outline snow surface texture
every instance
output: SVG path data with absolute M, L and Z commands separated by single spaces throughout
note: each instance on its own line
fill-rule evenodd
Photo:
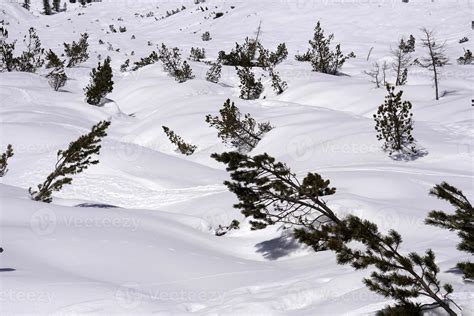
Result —
M 204 120 L 206 114 L 215 114 L 228 97 L 235 101 L 243 113 L 250 113 L 258 120 L 269 120 L 275 127 L 251 154 L 266 152 L 289 165 L 299 176 L 314 170 L 330 180 L 339 191 L 327 200 L 340 215 L 352 213 L 376 222 L 384 232 L 393 227 L 404 236 L 404 252 L 434 249 L 441 269 L 440 280 L 454 284 L 454 299 L 463 309 L 463 315 L 473 315 L 474 288 L 453 271 L 456 263 L 470 256 L 455 249 L 458 239 L 454 233 L 422 224 L 430 209 L 451 210 L 450 206 L 427 195 L 429 189 L 444 180 L 462 189 L 468 197 L 473 197 L 473 122 L 471 102 L 474 77 L 473 68 L 454 63 L 466 47 L 472 49 L 472 1 L 414 0 L 407 4 L 398 1 L 247 0 L 209 0 L 197 6 L 191 1 L 104 1 L 84 8 L 68 3 L 68 12 L 50 16 L 40 15 L 41 1 L 34 1 L 31 15 L 13 1 L 1 1 L 0 19 L 9 22 L 10 40 L 18 39 L 18 50 L 22 49 L 21 39 L 31 25 L 37 29 L 44 47 L 61 54 L 64 42 L 78 41 L 80 33 L 89 32 L 91 59 L 66 73 L 71 79 L 61 92 L 52 91 L 44 74 L 0 73 L 1 150 L 11 143 L 16 151 L 0 187 L 1 210 L 0 245 L 6 250 L 0 257 L 0 314 L 177 314 L 368 315 L 393 302 L 368 291 L 360 281 L 371 271 L 355 271 L 350 267 L 337 265 L 331 252 L 316 253 L 301 246 L 276 227 L 253 233 L 240 213 L 231 207 L 236 198 L 221 184 L 228 176 L 223 167 L 209 157 L 211 153 L 227 150 Z M 435 29 L 440 40 L 446 40 L 451 64 L 444 68 L 440 85 L 442 98 L 436 102 L 429 72 L 412 67 L 403 98 L 412 101 L 415 121 L 414 137 L 429 154 L 412 162 L 395 161 L 382 151 L 376 138 L 372 116 L 383 101 L 385 89 L 376 89 L 364 73 L 376 61 L 390 60 L 390 50 L 402 36 L 414 34 L 418 41 L 416 56 L 425 53 L 419 44 L 422 26 Z M 228 51 L 247 36 L 253 36 L 261 20 L 263 33 L 260 38 L 265 47 L 274 50 L 279 42 L 287 42 L 290 58 L 277 68 L 290 87 L 281 97 L 274 94 L 266 78 L 264 100 L 239 101 L 238 79 L 233 67 L 224 67 L 221 85 L 204 80 L 208 65 L 190 62 L 197 79 L 180 84 L 163 72 L 159 63 L 132 73 L 119 73 L 119 66 L 129 57 L 132 62 L 146 56 L 161 43 L 182 48 L 186 58 L 191 47 L 204 47 L 210 60 L 216 59 L 219 49 Z M 26 189 L 43 181 L 54 166 L 56 152 L 104 118 L 113 120 L 108 137 L 104 140 L 100 163 L 75 178 L 73 184 L 54 196 L 54 204 L 31 202 Z M 358 55 L 342 68 L 346 76 L 332 76 L 311 72 L 310 64 L 295 62 L 293 55 L 306 50 L 318 19 L 346 53 L 353 51 Z M 97 66 L 98 55 L 112 57 L 116 85 L 107 107 L 93 107 L 84 102 L 83 88 L 87 85 L 91 68 Z M 176 153 L 160 126 L 166 125 L 199 148 L 190 158 Z M 242 228 L 222 237 L 213 236 L 218 224 L 228 225 L 234 218 L 242 222 Z M 134 15 L 152 12 L 158 17 L 183 5 L 188 9 L 162 20 Z M 110 24 L 127 27 L 127 33 L 107 33 Z M 209 31 L 213 39 L 203 43 L 201 33 Z M 208 18 L 213 11 L 226 13 L 219 19 Z M 471 40 L 461 46 L 457 41 L 466 35 Z M 107 51 L 107 42 L 111 44 L 121 52 Z M 198 10 L 199 6 L 208 7 L 209 11 Z

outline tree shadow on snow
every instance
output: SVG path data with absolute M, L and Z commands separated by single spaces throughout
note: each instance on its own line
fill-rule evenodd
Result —
M 255 245 L 258 253 L 262 253 L 263 257 L 268 260 L 276 260 L 280 258 L 284 257 L 288 255 L 293 251 L 301 248 L 301 244 L 296 241 L 291 234 L 285 234 L 281 236 L 267 241 L 259 243 Z
M 120 208 L 114 205 L 105 204 L 101 203 L 83 203 L 81 204 L 75 205 L 75 207 L 92 208 L 100 208 L 107 209 L 116 208 Z
M 16 271 L 16 269 L 10 268 L 0 268 L 0 273 L 3 272 L 11 272 Z
M 414 153 L 410 151 L 401 151 L 394 153 L 393 152 L 390 156 L 393 160 L 400 161 L 413 161 L 428 155 L 428 151 L 427 150 L 423 148 L 417 147 L 416 149 L 416 153 Z
M 452 274 L 464 276 L 464 272 L 457 267 L 456 266 L 451 268 L 448 270 L 444 272 L 448 273 L 452 273 Z M 463 280 L 465 281 L 463 282 L 470 283 L 474 283 L 474 281 L 467 278 Z

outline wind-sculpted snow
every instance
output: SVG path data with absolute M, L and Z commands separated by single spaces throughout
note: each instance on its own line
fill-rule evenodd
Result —
M 317 171 L 337 188 L 337 193 L 326 200 L 341 217 L 352 213 L 377 223 L 383 233 L 394 228 L 404 237 L 403 252 L 433 250 L 441 268 L 440 279 L 454 286 L 453 298 L 467 316 L 474 313 L 472 283 L 464 282 L 455 269 L 456 263 L 470 258 L 456 249 L 457 234 L 423 224 L 429 210 L 450 208 L 427 194 L 430 188 L 444 180 L 462 189 L 468 197 L 473 197 L 473 118 L 471 102 L 474 81 L 472 65 L 458 65 L 455 61 L 471 44 L 471 1 L 381 1 L 209 0 L 199 4 L 189 1 L 105 1 L 85 7 L 67 2 L 68 11 L 50 16 L 41 15 L 41 1 L 33 2 L 31 14 L 11 0 L 0 3 L 0 20 L 8 21 L 9 41 L 17 40 L 18 53 L 23 49 L 22 39 L 31 25 L 36 28 L 44 47 L 62 55 L 64 42 L 78 41 L 81 33 L 89 33 L 90 60 L 66 71 L 70 81 L 57 93 L 48 86 L 45 68 L 34 74 L 16 72 L 0 74 L 0 153 L 11 143 L 15 149 L 7 175 L 0 180 L 0 246 L 5 250 L 0 256 L 0 315 L 35 314 L 110 314 L 299 315 L 371 315 L 392 302 L 367 290 L 361 281 L 371 271 L 355 271 L 350 267 L 337 265 L 334 253 L 315 252 L 298 244 L 282 226 L 252 232 L 248 222 L 233 206 L 237 199 L 222 185 L 229 175 L 210 155 L 228 150 L 205 120 L 206 114 L 216 115 L 229 97 L 243 113 L 250 113 L 257 122 L 269 121 L 275 128 L 265 135 L 251 154 L 267 153 L 288 164 L 298 176 Z M 373 115 L 385 97 L 385 89 L 376 89 L 364 72 L 375 62 L 390 61 L 390 48 L 412 33 L 419 40 L 422 27 L 436 29 L 438 38 L 446 42 L 451 63 L 443 69 L 440 84 L 442 98 L 435 102 L 430 73 L 413 65 L 402 96 L 413 103 L 414 136 L 424 156 L 408 161 L 396 161 L 383 152 L 376 138 Z M 248 36 L 253 38 L 261 20 L 262 24 L 261 43 L 271 51 L 285 41 L 290 57 L 276 68 L 289 88 L 278 97 L 272 90 L 270 77 L 263 78 L 265 90 L 260 100 L 240 101 L 239 79 L 233 66 L 224 66 L 219 85 L 204 80 L 210 65 L 189 61 L 196 78 L 180 84 L 164 72 L 159 62 L 134 72 L 119 72 L 120 65 L 128 58 L 132 63 L 150 54 L 160 43 L 181 48 L 183 61 L 193 47 L 205 48 L 208 60 L 214 62 L 220 49 L 228 52 Z M 103 144 L 99 164 L 74 177 L 73 183 L 55 195 L 52 205 L 30 201 L 27 189 L 40 184 L 55 166 L 57 152 L 102 120 L 113 121 Z M 305 52 L 318 19 L 328 35 L 333 32 L 344 53 L 354 51 L 358 58 L 348 60 L 338 77 L 312 72 L 310 64 L 294 61 L 294 54 Z M 103 108 L 86 104 L 83 89 L 88 83 L 91 69 L 97 66 L 98 56 L 112 58 L 115 86 Z M 165 125 L 198 149 L 192 156 L 179 155 L 162 130 Z M 236 218 L 242 227 L 220 238 L 214 235 L 219 225 L 227 226 Z M 168 11 L 186 6 L 186 10 L 162 19 Z M 108 26 L 126 27 L 126 32 L 111 33 Z M 209 30 L 212 40 L 203 42 L 200 35 Z M 462 45 L 457 42 L 466 35 L 470 41 Z M 213 12 L 223 12 L 223 16 L 214 20 Z M 417 44 L 415 56 L 425 53 Z

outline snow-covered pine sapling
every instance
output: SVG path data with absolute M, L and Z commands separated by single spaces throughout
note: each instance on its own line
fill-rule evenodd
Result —
M 347 55 L 344 55 L 341 50 L 340 44 L 336 44 L 335 50 L 331 50 L 331 42 L 334 37 L 333 33 L 326 37 L 319 21 L 318 21 L 314 31 L 313 39 L 309 41 L 310 47 L 306 54 L 296 56 L 297 60 L 308 61 L 311 63 L 314 71 L 328 74 L 337 75 L 339 71 L 347 60 L 350 58 L 355 58 L 355 54 L 352 52 Z
M 374 114 L 374 119 L 376 123 L 375 129 L 378 132 L 377 137 L 378 140 L 384 141 L 383 149 L 389 152 L 390 156 L 394 153 L 400 154 L 406 156 L 412 156 L 417 154 L 415 147 L 415 141 L 412 135 L 413 127 L 413 115 L 411 112 L 412 104 L 408 101 L 402 101 L 403 90 L 395 94 L 395 87 L 388 85 L 386 87 L 388 93 L 383 104 L 379 106 L 376 114 Z
M 134 65 L 132 69 L 132 71 L 135 71 L 139 69 L 148 65 L 153 64 L 159 61 L 159 59 L 158 54 L 154 51 L 152 51 L 149 56 L 145 57 L 140 59 L 140 61 L 134 63 Z
M 192 47 L 190 52 L 190 56 L 189 59 L 193 61 L 200 62 L 201 60 L 206 58 L 206 53 L 204 48 L 200 49 L 201 48 L 196 48 Z
M 192 69 L 188 63 L 186 62 L 188 61 L 183 61 L 182 67 L 176 72 L 176 74 L 175 79 L 180 83 L 186 82 L 187 80 L 194 79 L 195 77 L 193 74 Z
M 30 72 L 34 73 L 39 68 L 43 66 L 44 62 L 43 56 L 44 50 L 41 46 L 41 42 L 35 30 L 32 26 L 28 31 L 28 35 L 25 35 L 23 41 L 26 47 L 26 49 L 18 59 L 17 63 L 17 67 L 19 71 Z
M 424 36 L 422 39 L 422 46 L 426 48 L 428 52 L 427 56 L 422 58 L 415 61 L 418 65 L 429 70 L 433 72 L 433 79 L 435 87 L 435 94 L 436 100 L 439 100 L 439 77 L 441 68 L 448 64 L 449 60 L 446 54 L 446 46 L 444 42 L 440 44 L 435 38 L 434 32 L 425 28 L 422 29 Z
M 276 52 L 272 52 L 262 46 L 264 45 L 259 44 L 259 54 L 257 66 L 264 68 L 264 69 L 269 68 L 274 68 L 286 59 L 288 55 L 288 51 L 284 42 L 278 45 Z
M 78 139 L 70 143 L 66 150 L 59 150 L 57 154 L 57 161 L 54 170 L 46 179 L 43 183 L 38 185 L 37 191 L 30 187 L 28 190 L 33 200 L 48 203 L 53 201 L 52 193 L 60 191 L 64 185 L 73 183 L 71 176 L 82 172 L 91 166 L 99 163 L 99 160 L 94 159 L 94 155 L 99 155 L 101 147 L 100 143 L 107 134 L 107 129 L 110 125 L 110 121 L 101 121 L 92 127 L 92 130 L 88 133 L 79 137 Z
M 9 158 L 13 157 L 14 155 L 13 147 L 10 143 L 7 147 L 6 152 L 2 153 L 2 154 L 0 157 L 0 177 L 4 177 L 7 174 L 8 170 L 8 162 Z
M 458 250 L 467 252 L 473 255 L 474 253 L 474 208 L 463 192 L 455 187 L 445 182 L 437 185 L 430 191 L 430 196 L 431 195 L 448 202 L 455 208 L 454 214 L 448 214 L 443 211 L 431 211 L 425 221 L 426 224 L 443 228 L 451 231 L 455 231 L 461 240 L 457 247 Z M 470 262 L 461 262 L 456 266 L 464 273 L 464 277 L 470 279 L 474 279 L 474 263 Z
M 194 78 L 191 67 L 189 65 L 185 60 L 184 63 L 181 59 L 181 55 L 180 51 L 177 47 L 169 49 L 163 43 L 158 52 L 158 56 L 159 60 L 163 63 L 163 69 L 171 75 L 177 81 L 181 83 Z
M 396 49 L 391 48 L 391 53 L 393 57 L 392 68 L 396 76 L 395 81 L 395 85 L 398 86 L 405 85 L 407 81 L 409 67 L 413 64 L 412 52 L 414 52 L 415 38 L 410 34 L 410 39 L 405 42 L 405 40 L 401 39 L 399 44 Z
M 278 72 L 276 72 L 272 69 L 270 69 L 269 72 L 272 82 L 272 86 L 276 94 L 279 95 L 283 93 L 287 88 L 287 83 L 281 79 Z
M 48 69 L 55 68 L 60 66 L 64 66 L 64 61 L 62 61 L 52 50 L 48 50 L 50 51 L 46 52 L 46 58 L 45 56 L 46 62 L 46 66 L 45 64 L 46 69 Z
M 218 59 L 225 65 L 245 67 L 253 67 L 254 65 L 255 54 L 259 45 L 255 40 L 249 39 L 248 36 L 245 40 L 244 44 L 241 45 L 238 43 L 235 44 L 235 48 L 231 50 L 228 55 L 225 51 L 220 51 L 218 55 Z
M 15 57 L 13 53 L 14 53 L 16 44 L 16 41 L 9 43 L 8 44 L 4 39 L 0 40 L 0 70 L 1 72 L 5 72 L 5 71 L 9 72 L 13 71 L 17 69 L 18 62 L 18 58 Z
M 215 235 L 218 236 L 223 236 L 232 230 L 236 230 L 240 229 L 240 222 L 237 220 L 232 220 L 232 222 L 228 225 L 230 226 L 225 226 L 219 225 L 215 232 Z
M 471 64 L 473 61 L 473 57 L 472 52 L 468 49 L 464 51 L 464 56 L 459 57 L 457 60 L 458 64 L 463 65 Z
M 69 59 L 67 67 L 73 67 L 78 64 L 84 62 L 89 58 L 88 49 L 89 44 L 88 43 L 88 37 L 89 37 L 87 33 L 82 33 L 80 39 L 77 43 L 74 41 L 70 44 L 64 43 L 65 51 L 66 55 Z
M 204 41 L 208 41 L 212 40 L 210 33 L 210 32 L 207 31 L 203 33 L 201 37 L 202 40 Z
M 214 83 L 218 83 L 221 77 L 222 67 L 222 65 L 219 60 L 217 62 L 212 64 L 211 68 L 207 71 L 206 76 L 206 80 Z
M 127 59 L 120 67 L 120 71 L 123 72 L 127 72 L 129 68 L 130 64 L 130 59 Z
M 172 143 L 177 146 L 177 151 L 178 151 L 182 154 L 189 156 L 193 154 L 197 148 L 197 146 L 186 143 L 184 140 L 173 131 L 168 128 L 169 127 L 163 126 L 162 128 L 169 139 L 171 143 Z
M 57 67 L 59 68 L 55 68 L 47 75 L 48 81 L 48 82 L 52 88 L 56 91 L 65 86 L 68 79 L 67 75 L 65 73 L 64 67 Z
M 56 91 L 65 86 L 68 78 L 65 72 L 64 65 L 64 61 L 61 61 L 55 53 L 50 50 L 47 54 L 46 58 L 48 62 L 47 63 L 46 68 L 53 68 L 47 76 L 50 86 Z
M 99 61 L 98 67 L 93 69 L 90 75 L 91 77 L 90 84 L 84 89 L 87 103 L 94 105 L 99 105 L 104 99 L 107 94 L 113 91 L 113 87 L 114 83 L 112 79 L 113 79 L 113 74 L 112 69 L 110 65 L 111 61 L 110 57 L 107 57 L 102 65 Z
M 242 115 L 236 105 L 228 99 L 224 104 L 222 109 L 219 112 L 221 116 L 206 115 L 206 122 L 210 124 L 210 126 L 216 128 L 218 132 L 218 137 L 220 137 L 224 143 L 232 146 L 242 153 L 247 153 L 254 149 L 261 140 L 265 134 L 272 130 L 273 128 L 269 122 L 257 123 L 255 119 L 249 114 Z
M 258 99 L 264 90 L 263 85 L 260 78 L 257 80 L 254 73 L 252 72 L 252 68 L 248 67 L 236 67 L 237 73 L 239 77 L 240 81 L 240 90 L 241 88 L 240 98 L 246 100 L 253 100 Z
M 24 8 L 29 11 L 30 10 L 31 0 L 24 0 L 22 6 Z
M 66 150 L 59 150 L 57 154 L 57 161 L 54 170 L 46 179 L 43 183 L 38 185 L 36 190 L 30 187 L 29 192 L 33 200 L 42 202 L 51 203 L 53 199 L 51 193 L 60 191 L 64 185 L 71 184 L 73 179 L 70 176 L 81 173 L 89 167 L 100 162 L 93 157 L 100 154 L 101 144 L 102 139 L 108 134 L 106 132 L 110 124 L 110 121 L 102 121 L 93 126 L 91 131 L 87 134 L 81 136 L 76 140 L 70 143 Z
M 450 307 L 451 301 L 449 297 L 453 290 L 450 284 L 441 285 L 437 277 L 439 269 L 435 262 L 435 254 L 429 249 L 423 256 L 414 252 L 404 255 L 400 253 L 401 237 L 397 232 L 392 230 L 386 235 L 381 234 L 375 224 L 351 215 L 341 220 L 327 204 L 326 197 L 335 194 L 336 190 L 329 182 L 316 173 L 308 173 L 301 181 L 286 164 L 279 162 L 267 154 L 263 154 L 252 157 L 236 152 L 221 153 L 210 156 L 226 166 L 232 180 L 223 182 L 239 201 L 233 206 L 240 210 L 243 215 L 251 218 L 252 229 L 263 229 L 270 225 L 282 225 L 295 228 L 295 237 L 301 242 L 311 247 L 316 251 L 329 249 L 336 252 L 338 264 L 350 264 L 357 270 L 371 267 L 375 269 L 370 278 L 364 280 L 365 285 L 372 291 L 395 300 L 402 305 L 410 304 L 410 299 L 422 296 L 431 298 L 437 307 L 441 307 L 451 315 L 457 315 Z M 426 304 L 426 309 L 431 306 Z

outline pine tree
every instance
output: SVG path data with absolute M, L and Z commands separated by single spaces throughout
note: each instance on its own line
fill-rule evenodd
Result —
M 219 60 L 217 62 L 212 64 L 211 68 L 207 71 L 206 76 L 206 80 L 214 83 L 218 83 L 221 77 L 222 65 Z
M 338 220 L 335 214 L 327 206 L 323 198 L 335 194 L 335 188 L 331 187 L 329 180 L 324 180 L 319 174 L 309 173 L 301 182 L 286 164 L 277 161 L 266 153 L 252 157 L 236 152 L 229 152 L 220 154 L 213 154 L 211 157 L 226 165 L 232 181 L 225 181 L 224 183 L 232 193 L 236 195 L 239 201 L 234 207 L 240 210 L 243 215 L 252 218 L 250 222 L 253 230 L 263 229 L 269 225 L 274 225 L 278 223 L 286 225 L 302 225 L 306 226 L 317 225 Z
M 60 191 L 64 185 L 71 184 L 73 179 L 70 176 L 81 173 L 89 167 L 100 162 L 92 158 L 95 155 L 99 155 L 101 147 L 100 143 L 107 134 L 106 131 L 110 124 L 108 121 L 102 121 L 92 127 L 92 131 L 85 135 L 80 136 L 76 141 L 70 143 L 66 150 L 59 150 L 57 154 L 57 161 L 54 170 L 42 184 L 38 185 L 37 190 L 33 190 L 30 186 L 29 192 L 33 200 L 49 203 L 52 203 L 52 193 L 56 191 Z
M 168 128 L 169 127 L 163 126 L 162 128 L 169 139 L 171 143 L 172 143 L 177 146 L 177 150 L 182 154 L 189 156 L 193 154 L 197 148 L 197 146 L 186 143 L 184 140 L 173 131 Z
M 409 156 L 417 154 L 417 152 L 414 145 L 415 141 L 412 135 L 413 125 L 412 115 L 411 111 L 412 105 L 409 101 L 402 101 L 401 99 L 403 92 L 402 90 L 395 94 L 395 88 L 389 85 L 385 86 L 389 95 L 385 97 L 385 102 L 378 109 L 377 114 L 374 114 L 374 118 L 376 123 L 377 139 L 385 141 L 383 147 L 391 155 L 395 153 Z
M 458 58 L 457 60 L 458 64 L 462 65 L 466 65 L 471 64 L 473 60 L 473 56 L 471 51 L 468 48 L 466 51 L 465 49 L 464 55 Z
M 373 267 L 377 269 L 369 277 L 363 280 L 367 288 L 372 291 L 389 298 L 395 299 L 399 305 L 405 306 L 411 304 L 410 299 L 421 297 L 429 297 L 434 300 L 436 305 L 441 307 L 451 315 L 456 315 L 449 305 L 452 301 L 448 296 L 454 291 L 450 284 L 442 285 L 437 276 L 440 270 L 435 261 L 435 253 L 429 248 L 423 256 L 414 252 L 404 255 L 400 253 L 402 238 L 398 232 L 390 230 L 386 236 L 380 233 L 376 224 L 369 221 L 360 219 L 356 216 L 351 215 L 334 225 L 322 225 L 318 228 L 304 228 L 296 230 L 296 238 L 310 246 L 314 245 L 318 247 L 322 243 L 337 254 L 337 263 L 344 265 L 349 264 L 357 270 Z
M 43 10 L 45 15 L 51 15 L 52 13 L 51 6 L 49 0 L 43 0 Z
M 325 197 L 335 194 L 336 189 L 330 186 L 330 181 L 323 179 L 318 173 L 308 173 L 304 180 L 299 180 L 289 167 L 266 154 L 251 157 L 235 152 L 229 152 L 210 156 L 218 161 L 225 164 L 232 180 L 223 182 L 236 196 L 239 202 L 233 206 L 241 210 L 242 214 L 251 218 L 252 229 L 263 229 L 269 225 L 282 225 L 295 228 L 295 237 L 301 242 L 311 247 L 316 251 L 328 249 L 336 252 L 338 264 L 350 264 L 357 270 L 371 267 L 377 269 L 364 282 L 368 289 L 387 297 L 394 299 L 407 310 L 411 299 L 421 296 L 430 298 L 450 315 L 457 315 L 450 307 L 451 300 L 448 296 L 454 291 L 450 284 L 441 285 L 437 277 L 439 271 L 433 251 L 429 250 L 423 255 L 412 252 L 405 256 L 400 253 L 402 238 L 396 231 L 392 230 L 386 235 L 381 234 L 375 224 L 351 215 L 341 220 L 327 204 Z
M 53 0 L 53 8 L 56 12 L 60 12 L 61 2 L 61 0 Z
M 27 50 L 22 53 L 17 62 L 17 67 L 19 71 L 30 72 L 34 73 L 39 68 L 43 66 L 44 62 L 43 56 L 44 50 L 41 46 L 41 42 L 35 30 L 32 26 L 28 31 L 28 35 L 25 35 L 23 40 Z
M 297 60 L 309 61 L 313 67 L 313 71 L 329 74 L 336 75 L 347 60 L 347 59 L 356 57 L 353 52 L 352 52 L 347 55 L 343 55 L 340 44 L 336 45 L 335 50 L 331 51 L 331 43 L 334 37 L 333 33 L 326 38 L 322 29 L 319 21 L 318 21 L 314 31 L 313 39 L 309 41 L 310 48 L 306 54 L 296 56 Z
M 163 69 L 171 75 L 177 81 L 181 83 L 194 78 L 191 67 L 189 65 L 186 61 L 182 62 L 180 50 L 177 48 L 168 49 L 164 43 L 159 50 L 158 55 L 159 60 L 163 63 Z
M 244 153 L 249 152 L 254 149 L 259 142 L 260 142 L 264 135 L 273 129 L 269 122 L 259 123 L 248 114 L 243 116 L 243 117 L 236 105 L 228 99 L 224 104 L 222 109 L 219 112 L 221 116 L 206 115 L 206 122 L 210 124 L 210 126 L 216 128 L 219 136 L 225 144 L 228 144 L 234 147 L 240 152 Z
M 120 71 L 123 72 L 127 72 L 130 65 L 130 59 L 127 59 L 120 67 Z
M 24 0 L 23 5 L 22 3 L 23 8 L 24 8 L 29 11 L 30 9 L 31 0 Z
M 208 41 L 212 40 L 210 33 L 210 32 L 207 31 L 203 33 L 201 37 L 203 41 Z
M 279 95 L 283 93 L 287 88 L 287 83 L 280 78 L 279 73 L 276 72 L 272 69 L 271 68 L 269 72 L 271 77 L 272 82 L 272 86 L 277 95 Z
M 450 215 L 442 211 L 431 211 L 425 221 L 426 224 L 435 226 L 454 231 L 456 231 L 461 240 L 457 248 L 459 250 L 474 254 L 474 208 L 462 191 L 452 186 L 445 182 L 437 185 L 430 191 L 431 195 L 448 202 L 455 208 L 454 214 Z M 458 267 L 464 274 L 465 278 L 474 279 L 474 263 L 468 262 L 458 263 Z
M 64 66 L 64 64 L 65 62 L 60 59 L 52 50 L 49 50 L 46 54 L 46 69 L 49 69 Z
M 253 61 L 259 44 L 253 40 L 252 40 L 247 37 L 242 45 L 238 43 L 235 44 L 235 48 L 231 50 L 231 51 L 228 55 L 223 51 L 219 51 L 218 59 L 225 65 L 245 67 L 253 67 L 254 63 Z
M 195 77 L 193 74 L 192 69 L 188 63 L 186 62 L 188 61 L 183 61 L 182 67 L 179 69 L 178 70 L 175 75 L 176 75 L 175 79 L 180 83 L 186 82 L 188 80 L 195 78 Z
M 8 159 L 14 156 L 13 148 L 11 144 L 10 143 L 7 147 L 6 152 L 2 153 L 2 154 L 0 157 L 0 177 L 4 177 L 7 174 L 8 170 Z
M 64 65 L 64 61 L 62 61 L 58 58 L 56 54 L 50 50 L 47 56 L 48 63 L 46 68 L 53 68 L 47 76 L 50 86 L 56 91 L 65 86 L 68 79 L 67 75 L 65 73 Z
M 446 54 L 446 48 L 445 43 L 439 44 L 434 36 L 434 32 L 423 28 L 424 37 L 422 40 L 422 44 L 428 51 L 428 55 L 420 60 L 415 60 L 416 64 L 433 72 L 433 79 L 435 86 L 435 94 L 436 100 L 439 100 L 439 73 L 441 68 L 448 64 L 449 60 Z
M 257 65 L 265 69 L 268 68 L 274 68 L 286 59 L 288 55 L 288 51 L 284 42 L 278 45 L 276 52 L 271 52 L 263 47 L 263 45 L 259 44 L 259 54 L 258 61 Z
M 114 86 L 112 69 L 110 65 L 111 61 L 110 57 L 107 57 L 104 61 L 103 66 L 99 61 L 98 67 L 93 69 L 91 73 L 91 80 L 89 85 L 85 89 L 87 103 L 94 105 L 99 105 L 103 100 L 107 94 L 113 91 L 113 84 Z
M 190 56 L 189 59 L 193 61 L 200 62 L 201 60 L 206 58 L 206 52 L 204 48 L 200 49 L 201 48 L 196 48 L 192 47 L 190 52 Z
M 148 65 L 153 64 L 159 61 L 159 57 L 157 53 L 154 50 L 150 55 L 144 58 L 141 58 L 141 60 L 137 62 L 134 63 L 134 68 L 133 66 L 132 71 L 135 71 L 139 69 Z
M 255 76 L 250 67 L 244 67 L 240 68 L 236 67 L 237 73 L 241 82 L 240 87 L 241 91 L 240 98 L 247 100 L 254 100 L 259 98 L 263 91 L 263 86 L 260 79 L 256 80 Z
M 13 52 L 14 54 L 16 43 L 16 41 L 12 42 L 13 43 L 8 43 L 4 40 L 0 40 L 0 66 L 1 72 L 7 71 L 10 72 L 16 70 L 18 65 L 18 58 L 14 57 Z
M 71 44 L 64 43 L 65 51 L 66 56 L 69 57 L 69 61 L 66 67 L 73 67 L 78 64 L 84 62 L 89 58 L 88 49 L 89 44 L 88 43 L 88 33 L 81 34 L 80 40 L 76 43 L 74 40 Z

